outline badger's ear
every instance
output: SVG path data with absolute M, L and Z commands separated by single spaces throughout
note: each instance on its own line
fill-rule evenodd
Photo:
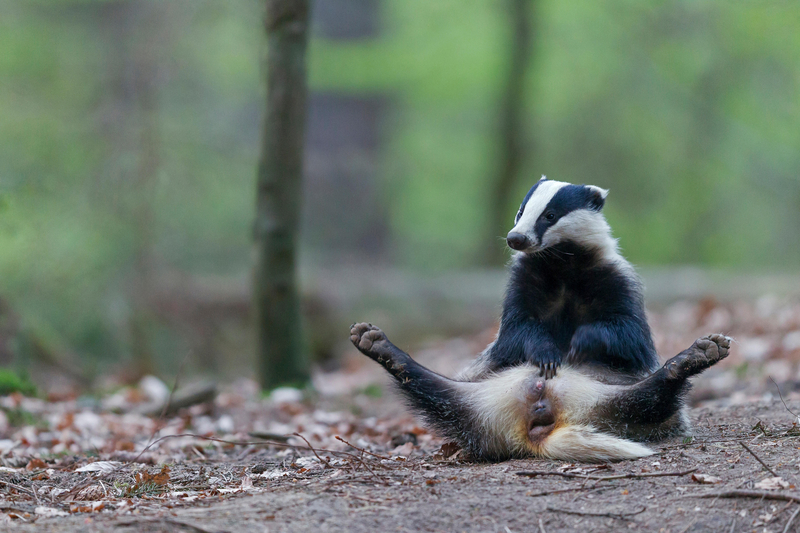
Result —
M 599 212 L 603 207 L 607 196 L 609 191 L 596 186 L 590 185 L 586 186 L 590 193 L 589 204 L 589 208 Z

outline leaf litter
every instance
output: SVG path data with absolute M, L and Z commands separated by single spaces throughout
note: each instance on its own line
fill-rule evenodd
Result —
M 652 513 L 671 502 L 684 526 L 697 519 L 694 505 L 679 503 L 685 498 L 726 491 L 793 495 L 799 470 L 797 417 L 800 395 L 794 390 L 800 361 L 800 303 L 767 298 L 754 302 L 721 303 L 711 300 L 680 302 L 649 314 L 661 354 L 677 353 L 698 337 L 719 330 L 737 338 L 732 356 L 699 379 L 694 392 L 695 436 L 654 445 L 660 457 L 611 465 L 562 464 L 532 459 L 484 466 L 466 462 L 458 446 L 431 435 L 403 410 L 390 393 L 380 398 L 365 393 L 364 376 L 372 383 L 387 383 L 381 371 L 352 353 L 347 356 L 363 364 L 314 378 L 320 395 L 314 398 L 294 389 L 283 389 L 267 399 L 260 396 L 256 385 L 246 379 L 219 389 L 214 396 L 161 417 L 153 401 L 166 398 L 167 385 L 153 377 L 99 398 L 78 397 L 50 401 L 13 394 L 0 398 L 0 522 L 23 524 L 77 515 L 118 517 L 190 509 L 205 502 L 217 505 L 230 499 L 298 492 L 327 497 L 345 493 L 357 508 L 381 507 L 405 500 L 403 491 L 423 489 L 428 496 L 439 498 L 449 490 L 466 490 L 465 501 L 484 493 L 485 485 L 514 488 L 513 497 L 545 499 L 544 526 L 555 532 L 583 521 L 667 522 Z M 450 373 L 479 352 L 491 329 L 459 343 L 441 342 L 426 346 L 413 354 L 441 372 Z M 750 500 L 737 500 L 730 515 L 743 524 L 770 523 L 788 519 L 787 513 Z M 517 470 L 545 470 L 570 476 L 523 478 L 514 475 Z M 767 477 L 757 458 L 781 475 Z M 649 477 L 653 475 L 690 472 L 691 476 Z M 560 504 L 575 514 L 557 517 Z M 280 512 L 271 512 L 269 521 L 280 522 Z M 757 455 L 750 455 L 738 444 L 741 440 Z M 597 477 L 613 478 L 598 485 Z

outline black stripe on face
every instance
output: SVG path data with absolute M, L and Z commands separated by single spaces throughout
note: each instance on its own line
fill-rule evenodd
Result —
M 515 225 L 517 224 L 520 218 L 524 212 L 525 207 L 533 194 L 540 184 L 547 180 L 544 177 L 537 182 L 537 183 L 532 186 L 524 198 L 516 215 L 515 220 Z
M 602 195 L 596 190 L 583 185 L 570 185 L 563 187 L 557 191 L 535 223 L 534 232 L 541 244 L 544 233 L 564 216 L 573 211 L 580 209 L 588 209 L 596 211 L 600 211 L 604 203 Z

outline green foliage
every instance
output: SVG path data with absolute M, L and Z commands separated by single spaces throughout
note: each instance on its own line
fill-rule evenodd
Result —
M 32 396 L 36 395 L 36 387 L 30 381 L 27 375 L 18 373 L 6 368 L 0 368 L 0 396 L 7 395 L 14 393 L 20 393 L 27 396 Z
M 373 398 L 381 398 L 383 395 L 383 390 L 381 386 L 376 384 L 370 384 L 364 388 L 361 392 L 363 395 Z
M 4 411 L 11 427 L 22 427 L 27 426 L 46 427 L 43 421 L 30 412 L 19 408 L 15 408 L 11 409 L 4 409 Z
M 9 301 L 25 327 L 92 362 L 130 359 L 134 267 L 144 247 L 156 275 L 173 272 L 229 277 L 246 275 L 249 266 L 262 91 L 260 63 L 264 51 L 260 3 L 248 0 L 176 2 L 19 2 L 0 0 L 0 296 Z M 800 10 L 798 3 L 654 1 L 563 2 L 539 0 L 533 9 L 534 53 L 527 73 L 525 119 L 529 150 L 516 192 L 519 198 L 540 174 L 569 181 L 594 183 L 611 189 L 606 212 L 627 256 L 639 264 L 700 264 L 740 268 L 796 268 L 800 263 L 800 247 L 794 245 L 800 224 Z M 386 120 L 380 182 L 391 235 L 390 259 L 398 265 L 429 269 L 473 268 L 486 218 L 486 198 L 496 159 L 497 109 L 508 59 L 509 26 L 503 2 L 480 0 L 383 0 L 383 35 L 378 39 L 344 43 L 315 38 L 310 45 L 309 74 L 312 90 L 387 95 L 394 106 Z M 149 56 L 155 64 L 152 111 L 131 95 L 130 69 Z M 155 170 L 143 187 L 146 143 L 155 145 Z M 156 346 L 159 353 L 183 353 L 186 348 L 165 340 Z M 119 18 L 116 9 L 141 9 L 144 17 Z M 312 250 L 323 257 L 337 250 Z M 114 20 L 128 20 L 131 25 L 114 26 Z

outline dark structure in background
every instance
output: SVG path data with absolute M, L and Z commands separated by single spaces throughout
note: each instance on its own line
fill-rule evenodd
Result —
M 304 195 L 303 230 L 304 241 L 312 247 L 313 252 L 335 250 L 347 254 L 368 255 L 373 259 L 383 251 L 389 239 L 390 230 L 387 210 L 380 207 L 386 204 L 381 197 L 381 184 L 379 166 L 382 143 L 381 127 L 387 106 L 387 99 L 379 95 L 317 92 L 311 94 L 309 103 Z
M 531 53 L 532 32 L 531 17 L 535 0 L 507 0 L 511 34 L 505 87 L 498 113 L 498 140 L 496 160 L 496 173 L 490 181 L 488 231 L 483 248 L 481 260 L 486 264 L 498 264 L 507 257 L 497 252 L 498 237 L 504 236 L 510 228 L 514 212 L 512 207 L 516 192 L 514 186 L 522 165 L 526 141 L 524 122 L 524 83 Z
M 257 181 L 257 211 L 254 231 L 257 253 L 255 300 L 257 315 L 259 376 L 262 387 L 271 388 L 279 385 L 305 382 L 309 377 L 308 359 L 305 351 L 296 274 L 296 254 L 301 206 L 303 149 L 306 99 L 306 53 L 308 38 L 309 0 L 267 0 L 266 27 L 268 40 L 266 113 Z
M 310 96 L 307 126 L 302 241 L 309 246 L 312 253 L 322 252 L 327 256 L 335 249 L 341 256 L 368 255 L 372 261 L 385 250 L 390 234 L 389 210 L 378 207 L 383 206 L 380 164 L 383 141 L 382 129 L 390 101 L 385 94 L 324 90 L 313 91 Z M 346 42 L 361 42 L 378 38 L 381 32 L 380 17 L 381 0 L 313 0 L 312 5 L 312 29 L 315 36 L 323 40 Z
M 312 4 L 312 27 L 314 34 L 326 39 L 335 40 L 351 40 L 377 37 L 380 29 L 379 22 L 379 6 L 380 0 L 314 0 Z

